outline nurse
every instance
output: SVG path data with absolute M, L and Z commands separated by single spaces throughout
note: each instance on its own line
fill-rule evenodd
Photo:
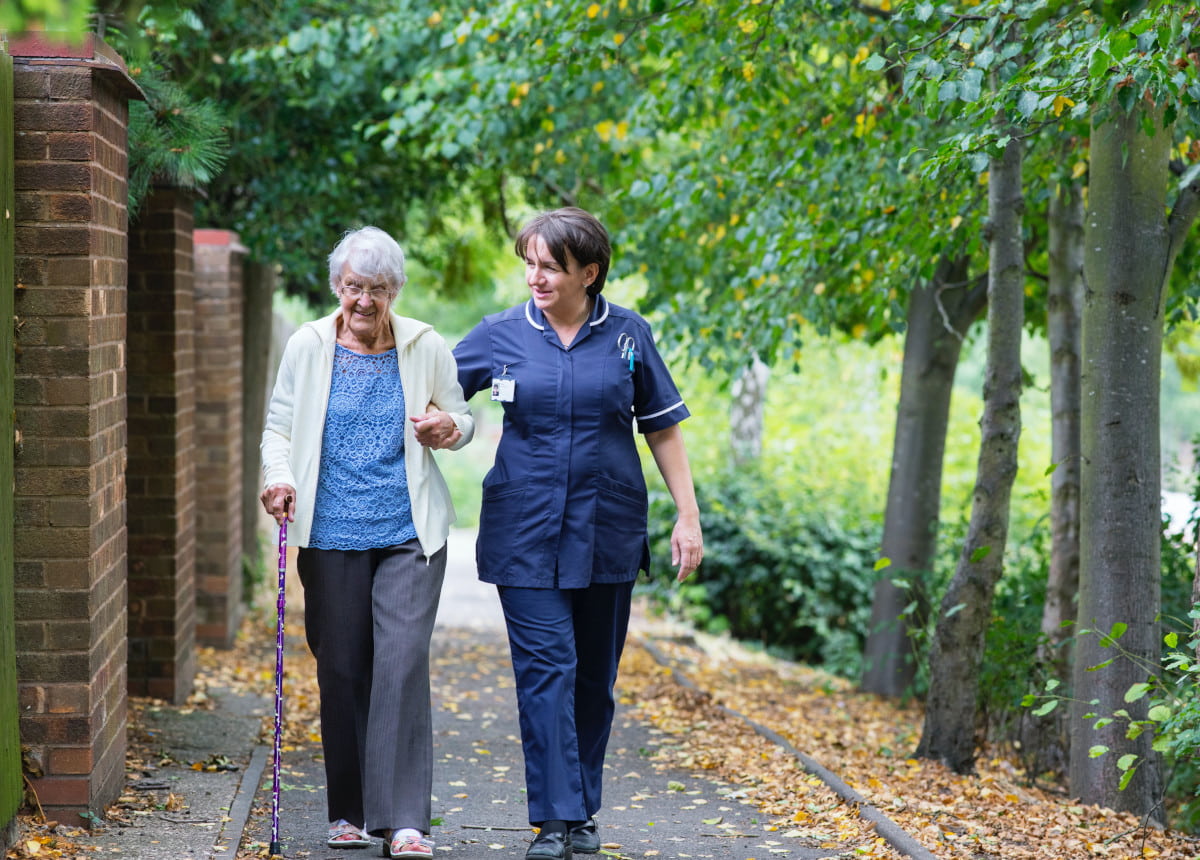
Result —
M 539 214 L 522 229 L 514 244 L 532 296 L 523 304 L 484 318 L 455 348 L 459 381 L 467 398 L 484 389 L 504 408 L 503 432 L 493 467 L 485 478 L 476 556 L 480 579 L 497 585 L 507 627 L 517 689 L 530 822 L 540 830 L 527 852 L 529 860 L 562 860 L 599 851 L 601 842 L 594 817 L 601 806 L 603 764 L 614 712 L 613 689 L 626 634 L 632 590 L 639 570 L 648 570 L 647 495 L 633 429 L 643 434 L 678 510 L 670 546 L 680 582 L 702 562 L 703 546 L 698 507 L 680 425 L 690 414 L 654 344 L 649 324 L 638 314 L 612 304 L 601 295 L 611 255 L 608 233 L 593 215 L 573 207 Z

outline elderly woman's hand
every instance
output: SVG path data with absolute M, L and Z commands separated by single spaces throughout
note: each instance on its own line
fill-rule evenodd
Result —
M 451 415 L 430 405 L 426 413 L 411 417 L 417 440 L 421 445 L 434 449 L 442 449 L 451 447 L 461 439 L 462 433 L 455 424 Z
M 275 518 L 277 524 L 282 524 L 284 516 L 290 522 L 294 519 L 293 514 L 295 507 L 295 500 L 296 492 L 295 488 L 287 484 L 278 483 L 267 486 L 259 497 L 267 513 Z

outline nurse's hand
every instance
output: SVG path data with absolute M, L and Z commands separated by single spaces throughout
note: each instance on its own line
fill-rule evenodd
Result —
M 436 409 L 431 404 L 426 413 L 411 417 L 417 440 L 421 445 L 434 449 L 442 449 L 451 447 L 462 438 L 462 432 L 458 429 L 449 413 Z
M 703 555 L 703 539 L 698 517 L 694 518 L 681 518 L 676 521 L 671 537 L 672 555 L 672 565 L 678 566 L 677 581 L 683 583 L 700 565 Z
M 278 483 L 266 487 L 260 496 L 260 500 L 268 514 L 274 517 L 277 523 L 281 525 L 285 516 L 290 523 L 294 518 L 296 489 L 288 484 Z

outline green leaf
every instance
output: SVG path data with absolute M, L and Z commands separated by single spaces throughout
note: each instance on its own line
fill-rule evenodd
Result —
M 885 58 L 879 54 L 875 53 L 870 56 L 863 64 L 864 70 L 873 72 L 878 71 L 884 68 L 887 62 Z
M 1124 696 L 1124 700 L 1130 703 L 1141 699 L 1151 690 L 1151 685 L 1147 683 L 1136 683 L 1128 689 Z
M 977 101 L 980 97 L 982 88 L 983 74 L 982 70 L 975 68 L 964 70 L 962 79 L 959 83 L 959 90 L 958 95 L 961 100 L 968 103 Z
M 1118 790 L 1124 790 L 1127 786 L 1136 772 L 1136 768 L 1125 770 L 1122 775 L 1118 783 Z
M 1056 689 L 1061 685 L 1061 681 L 1055 678 L 1051 678 L 1046 681 L 1045 687 L 1045 691 L 1050 692 Z
M 1117 766 L 1120 770 L 1125 771 L 1130 769 L 1138 759 L 1138 755 L 1134 754 L 1125 754 L 1118 759 Z
M 1173 648 L 1178 647 L 1178 634 L 1173 631 L 1164 636 L 1164 641 L 1168 647 Z
M 934 7 L 933 3 L 927 2 L 921 2 L 923 3 L 918 3 L 915 9 L 915 15 L 918 20 L 923 22 L 928 20 L 932 15 L 934 11 Z
M 1122 637 L 1128 629 L 1128 625 L 1123 622 L 1115 622 L 1107 635 L 1102 635 L 1100 642 L 1103 647 L 1109 647 Z
M 937 96 L 939 103 L 956 100 L 959 94 L 959 87 L 957 82 L 953 80 L 944 80 L 939 87 Z
M 1158 705 L 1151 707 L 1147 715 L 1149 719 L 1155 722 L 1164 722 L 1172 717 L 1172 709 L 1166 705 Z
M 1018 98 L 1017 107 L 1018 111 L 1025 117 L 1030 117 L 1037 108 L 1040 98 L 1037 93 L 1027 90 L 1022 92 Z
M 1090 758 L 1099 758 L 1109 752 L 1109 747 L 1102 745 L 1095 745 L 1089 748 L 1088 754 Z
M 1051 699 L 1033 711 L 1034 715 L 1039 716 L 1043 716 L 1050 713 L 1057 708 L 1059 701 L 1058 699 Z
M 991 546 L 983 546 L 975 549 L 971 554 L 969 560 L 973 563 L 979 562 L 986 558 L 991 552 Z
M 877 571 L 881 570 L 891 565 L 891 560 L 886 557 L 881 557 L 875 562 L 873 570 Z
M 1093 671 L 1097 671 L 1108 667 L 1114 662 L 1114 658 L 1095 665 L 1087 668 L 1086 671 L 1092 672 Z

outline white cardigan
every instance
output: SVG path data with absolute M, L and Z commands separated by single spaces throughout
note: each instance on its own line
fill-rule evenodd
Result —
M 309 543 L 326 413 L 331 383 L 339 310 L 328 316 L 305 324 L 287 342 L 268 409 L 261 444 L 265 485 L 286 484 L 295 488 L 297 495 L 288 534 L 288 545 L 304 547 Z M 456 362 L 443 338 L 428 324 L 390 312 L 407 417 L 424 413 L 430 405 L 449 413 L 463 436 L 452 448 L 463 448 L 473 437 L 475 423 L 457 380 Z M 424 555 L 428 558 L 444 546 L 455 514 L 447 485 L 441 475 L 431 450 L 417 442 L 412 422 L 405 419 L 405 466 L 415 528 Z

